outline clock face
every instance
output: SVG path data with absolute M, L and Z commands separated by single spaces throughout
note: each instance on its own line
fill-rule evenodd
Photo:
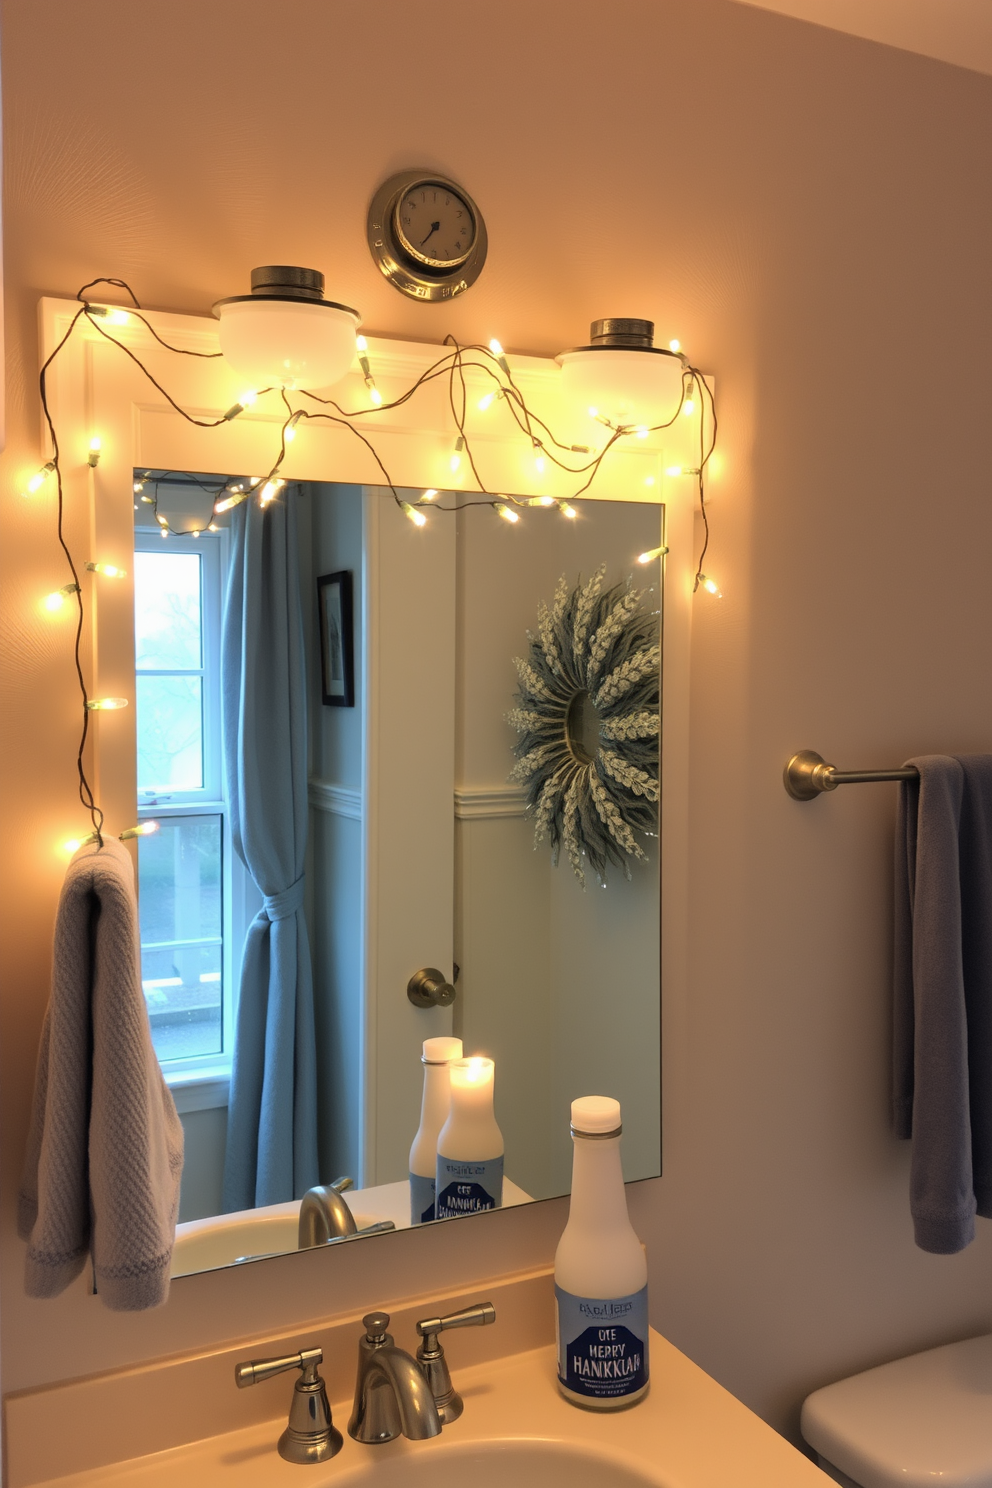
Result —
M 467 259 L 475 244 L 476 226 L 473 212 L 466 201 L 450 187 L 429 181 L 413 184 L 403 193 L 395 208 L 395 225 L 397 236 L 403 248 L 418 261 L 433 268 L 444 269 L 455 267 Z

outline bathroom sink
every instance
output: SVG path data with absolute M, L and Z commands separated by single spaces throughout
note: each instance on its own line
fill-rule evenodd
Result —
M 172 1278 L 232 1265 L 241 1260 L 297 1250 L 299 1201 L 289 1202 L 177 1224 L 171 1274 Z M 409 1181 L 401 1180 L 393 1183 L 349 1191 L 344 1196 L 359 1229 L 390 1219 L 398 1230 L 410 1227 Z M 504 1179 L 503 1207 L 531 1202 L 530 1196 L 509 1179 Z
M 414 1450 L 400 1442 L 375 1449 L 347 1468 L 339 1456 L 313 1488 L 425 1488 L 543 1488 L 650 1488 L 668 1488 L 672 1480 L 646 1472 L 643 1466 L 624 1463 L 622 1454 L 584 1446 L 580 1449 L 558 1440 L 515 1440 L 505 1438 L 458 1445 L 419 1444 Z

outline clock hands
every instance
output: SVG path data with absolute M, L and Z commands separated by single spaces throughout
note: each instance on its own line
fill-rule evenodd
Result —
M 435 232 L 439 230 L 440 226 L 440 221 L 436 221 L 431 224 L 431 228 L 425 239 L 423 239 L 420 246 L 423 246 Z

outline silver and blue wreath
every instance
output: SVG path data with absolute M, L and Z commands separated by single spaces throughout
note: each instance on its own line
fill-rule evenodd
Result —
M 513 748 L 518 761 L 509 778 L 525 788 L 528 809 L 535 822 L 535 845 L 549 840 L 556 866 L 562 849 L 583 886 L 588 865 L 604 883 L 609 865 L 620 867 L 629 879 L 631 858 L 646 858 L 640 837 L 656 835 L 659 796 L 660 658 L 658 611 L 646 606 L 647 594 L 632 587 L 631 580 L 604 590 L 605 564 L 587 582 L 570 589 L 565 577 L 559 580 L 551 608 L 539 606 L 537 632 L 528 632 L 528 657 L 514 659 L 519 678 L 518 705 L 506 717 L 520 736 Z M 599 731 L 594 758 L 573 739 L 568 723 L 584 693 L 594 707 Z

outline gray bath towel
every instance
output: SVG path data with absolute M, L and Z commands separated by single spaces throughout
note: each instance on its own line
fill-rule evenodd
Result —
M 134 877 L 129 853 L 118 841 L 105 837 L 102 849 L 91 843 L 78 850 L 67 868 L 55 926 L 52 992 L 42 1032 L 33 1110 L 19 1202 L 18 1231 L 27 1242 L 26 1291 L 33 1297 L 54 1297 L 65 1289 L 92 1256 L 97 1293 L 110 1309 L 133 1312 L 158 1305 L 167 1299 L 183 1157 L 183 1130 L 153 1049 L 141 982 Z
M 992 755 L 923 756 L 908 762 L 919 769 L 919 780 L 901 784 L 896 836 L 894 1007 L 894 1118 L 897 1135 L 912 1139 L 911 1206 L 917 1243 L 923 1250 L 944 1254 L 958 1252 L 974 1238 L 974 1214 L 992 1218 Z

